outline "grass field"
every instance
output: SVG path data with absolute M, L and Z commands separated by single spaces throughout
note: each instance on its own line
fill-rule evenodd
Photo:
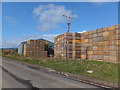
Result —
M 42 59 L 38 58 L 40 59 L 36 58 L 30 58 L 21 56 L 17 54 L 3 54 L 3 58 L 4 57 L 14 60 L 24 62 L 31 64 L 34 64 L 39 66 L 48 67 L 52 68 L 59 71 L 68 72 L 70 73 L 82 75 L 87 77 L 92 78 L 99 80 L 105 81 L 108 82 L 117 83 L 118 81 L 118 64 L 106 62 L 103 62 L 91 60 L 63 60 L 57 59 L 51 58 L 53 59 L 45 58 Z M 90 74 L 86 72 L 89 70 L 91 70 L 94 72 Z

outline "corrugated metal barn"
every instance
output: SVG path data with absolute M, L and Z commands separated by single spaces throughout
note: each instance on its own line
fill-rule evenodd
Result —
M 46 40 L 44 39 L 39 39 L 35 40 L 29 40 L 25 42 L 22 42 L 18 47 L 18 54 L 25 56 L 32 57 L 36 57 L 40 58 L 47 57 L 53 57 L 54 55 L 54 43 Z

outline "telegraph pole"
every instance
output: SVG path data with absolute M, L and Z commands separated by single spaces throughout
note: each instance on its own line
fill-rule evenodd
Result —
M 67 34 L 68 32 L 67 37 L 66 43 L 67 45 L 66 50 L 67 48 L 66 54 L 66 58 L 69 58 L 69 38 L 70 26 L 71 22 L 70 24 L 71 17 L 70 16 L 62 15 L 67 18 Z

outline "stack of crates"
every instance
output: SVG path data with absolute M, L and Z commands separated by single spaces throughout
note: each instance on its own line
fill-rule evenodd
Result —
M 81 39 L 81 34 L 79 33 L 73 33 L 73 35 L 72 39 L 73 37 L 72 42 L 72 58 L 75 58 L 73 59 L 77 58 L 81 58 L 81 41 L 80 37 Z
M 45 42 L 40 40 L 28 40 L 26 44 L 24 44 L 24 56 L 35 57 L 44 58 L 42 57 L 47 57 L 47 51 L 45 51 Z
M 81 58 L 81 52 L 80 54 L 81 50 L 81 43 L 80 45 L 81 41 L 81 38 L 80 40 L 81 34 L 79 33 L 70 33 L 66 32 L 66 33 L 59 35 L 54 38 L 54 51 L 55 57 L 59 57 L 60 55 L 60 57 L 69 58 Z
M 113 26 L 107 27 L 98 29 L 91 31 L 82 33 L 81 36 L 81 49 L 82 49 L 81 53 L 81 57 L 82 59 L 97 60 L 103 61 L 114 62 L 118 62 L 119 58 L 120 46 L 119 47 L 120 37 L 120 30 L 119 25 L 115 25 Z
M 60 35 L 54 38 L 54 51 L 55 57 L 66 57 L 65 53 L 66 47 L 66 42 L 65 35 L 63 34 Z
M 54 48 L 55 46 L 54 52 L 55 50 L 55 56 L 60 55 L 65 57 L 66 59 L 66 55 L 69 54 L 69 58 L 78 58 L 91 60 L 95 60 L 111 62 L 119 62 L 120 54 L 120 25 L 118 24 L 116 25 L 115 25 L 107 27 L 96 29 L 92 31 L 88 31 L 83 33 L 65 33 L 60 35 L 56 37 L 55 36 L 55 41 Z M 67 49 L 69 46 L 69 51 L 67 51 Z M 69 37 L 69 41 L 68 39 Z

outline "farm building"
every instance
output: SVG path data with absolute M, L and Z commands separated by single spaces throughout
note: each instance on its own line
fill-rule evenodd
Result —
M 18 47 L 18 54 L 25 56 L 32 57 L 40 57 L 38 58 L 46 57 L 50 57 L 54 55 L 54 43 L 51 42 L 43 39 L 39 39 L 35 40 L 29 40 L 25 42 L 22 42 Z
M 24 44 L 28 42 L 24 42 L 20 43 L 20 45 L 18 47 L 18 54 L 23 55 L 24 55 Z

